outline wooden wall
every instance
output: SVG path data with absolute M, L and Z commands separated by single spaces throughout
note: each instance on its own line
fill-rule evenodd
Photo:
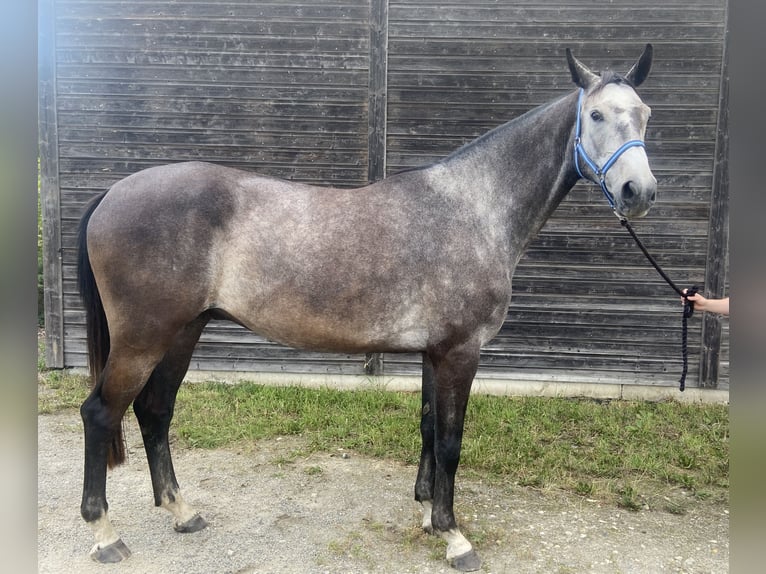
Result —
M 628 69 L 648 41 L 655 45 L 654 71 L 639 92 L 653 110 L 646 144 L 659 184 L 658 204 L 635 228 L 673 278 L 682 285 L 703 284 L 715 294 L 728 293 L 728 178 L 726 170 L 726 0 L 650 0 L 642 4 L 620 0 L 608 4 L 582 0 L 568 2 L 339 0 L 291 2 L 122 2 L 99 0 L 43 0 L 40 11 L 41 139 L 46 245 L 48 362 L 53 366 L 84 366 L 84 319 L 75 290 L 74 237 L 78 217 L 86 200 L 122 177 L 148 166 L 196 158 L 250 169 L 298 181 L 354 187 L 407 167 L 434 161 L 482 133 L 572 89 L 564 56 L 566 46 L 592 68 Z M 578 184 L 531 246 L 517 269 L 512 305 L 501 333 L 484 350 L 480 374 L 515 379 L 675 385 L 680 371 L 680 305 L 677 298 L 646 263 L 593 186 Z M 281 347 L 225 322 L 214 322 L 204 333 L 191 366 L 207 370 L 363 373 L 365 357 L 306 353 Z M 689 385 L 728 387 L 728 320 L 691 320 Z M 386 375 L 418 371 L 418 356 L 386 355 L 382 359 Z

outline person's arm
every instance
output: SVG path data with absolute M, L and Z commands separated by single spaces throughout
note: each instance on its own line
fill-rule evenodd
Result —
M 706 298 L 699 294 L 695 294 L 688 297 L 690 301 L 694 302 L 694 310 L 716 313 L 729 316 L 729 297 L 718 299 Z

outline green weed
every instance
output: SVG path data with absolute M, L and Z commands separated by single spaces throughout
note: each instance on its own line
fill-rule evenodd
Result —
M 89 394 L 88 379 L 85 375 L 72 374 L 66 371 L 53 370 L 38 374 L 38 414 L 49 414 L 78 408 Z

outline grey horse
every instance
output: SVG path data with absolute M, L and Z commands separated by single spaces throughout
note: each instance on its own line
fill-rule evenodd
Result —
M 578 89 L 502 125 L 436 163 L 397 174 L 359 189 L 318 188 L 207 163 L 189 162 L 148 168 L 118 182 L 88 205 L 80 224 L 78 278 L 86 314 L 92 391 L 81 407 L 85 433 L 85 469 L 81 515 L 95 532 L 94 561 L 118 562 L 131 554 L 107 518 L 106 470 L 125 460 L 121 421 L 131 403 L 139 423 L 147 454 L 156 504 L 172 512 L 177 532 L 196 532 L 207 522 L 180 496 L 167 438 L 177 392 L 203 328 L 211 318 L 227 318 L 270 339 L 293 347 L 332 352 L 422 352 L 422 450 L 414 494 L 424 509 L 423 528 L 446 539 L 448 562 L 462 572 L 480 568 L 480 558 L 458 528 L 453 511 L 454 482 L 460 456 L 464 417 L 481 347 L 495 336 L 507 315 L 513 272 L 526 246 L 581 176 L 599 183 L 619 217 L 643 217 L 655 200 L 656 184 L 642 143 L 650 111 L 634 90 L 648 76 L 653 52 L 649 44 L 627 74 L 593 73 L 566 50 L 570 73 Z

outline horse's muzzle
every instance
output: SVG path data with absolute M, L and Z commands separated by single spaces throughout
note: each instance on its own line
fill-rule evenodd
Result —
M 638 218 L 646 215 L 656 200 L 657 181 L 652 177 L 642 182 L 632 180 L 625 182 L 615 198 L 615 206 L 618 213 L 627 218 Z

